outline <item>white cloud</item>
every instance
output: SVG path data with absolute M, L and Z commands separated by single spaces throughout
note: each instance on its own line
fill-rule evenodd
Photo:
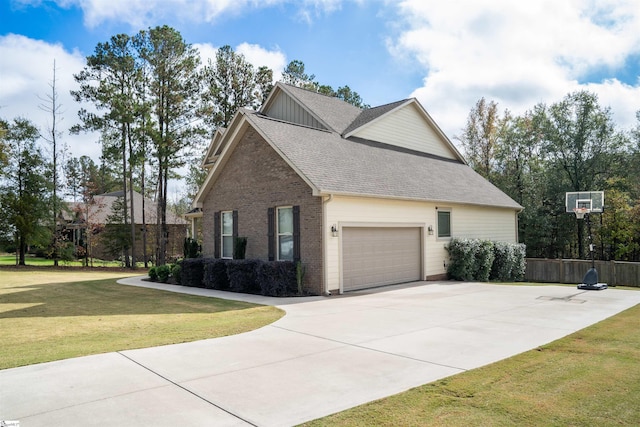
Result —
M 418 98 L 450 137 L 458 134 L 475 102 L 482 96 L 498 102 L 501 108 L 507 108 L 518 114 L 540 102 L 553 103 L 572 91 L 584 88 L 599 94 L 602 106 L 610 105 L 619 124 L 625 128 L 635 121 L 633 112 L 640 108 L 638 99 L 639 86 L 624 85 L 613 77 L 616 70 L 623 66 L 630 54 L 640 54 L 640 11 L 635 0 L 592 0 L 515 2 L 510 0 L 477 0 L 461 2 L 441 2 L 434 0 L 405 0 L 398 5 L 403 26 L 396 38 L 389 42 L 389 50 L 398 57 L 413 58 L 424 67 L 425 75 L 422 86 L 411 94 Z M 611 72 L 611 78 L 600 83 L 580 84 L 592 73 Z
M 250 9 L 262 9 L 277 5 L 292 4 L 297 8 L 298 17 L 311 22 L 314 16 L 339 10 L 344 0 L 304 0 L 293 2 L 286 0 L 108 0 L 54 0 L 59 6 L 67 8 L 75 6 L 80 7 L 83 11 L 85 25 L 91 29 L 107 21 L 128 23 L 132 28 L 139 29 L 147 26 L 151 23 L 171 19 L 197 23 L 216 21 L 220 16 L 238 14 Z M 21 0 L 22 3 L 39 4 L 41 0 Z M 354 0 L 360 2 L 363 0 Z
M 69 135 L 68 129 L 78 122 L 77 113 L 79 106 L 70 95 L 70 91 L 78 88 L 72 76 L 84 67 L 85 58 L 77 52 L 68 52 L 59 44 L 51 44 L 18 35 L 11 34 L 0 37 L 0 58 L 12 58 L 0 62 L 0 116 L 7 120 L 22 117 L 29 119 L 39 128 L 41 133 L 46 133 L 52 124 L 52 115 L 41 109 L 40 105 L 51 106 L 46 97 L 52 94 L 51 84 L 53 79 L 54 59 L 56 70 L 56 88 L 61 114 L 56 127 L 64 132 L 59 141 L 68 146 L 70 154 L 77 157 L 87 155 L 97 160 L 100 154 L 100 148 L 95 134 Z
M 280 80 L 283 71 L 287 64 L 286 58 L 285 54 L 278 49 L 272 50 L 268 50 L 256 44 L 243 43 L 236 47 L 236 52 L 244 55 L 247 60 L 256 67 L 265 66 L 273 70 L 274 77 L 274 81 Z

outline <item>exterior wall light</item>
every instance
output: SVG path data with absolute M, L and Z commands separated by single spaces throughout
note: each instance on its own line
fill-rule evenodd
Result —
M 331 226 L 331 233 L 333 237 L 338 237 L 338 230 L 335 224 Z
M 429 235 L 433 235 L 434 234 L 434 230 L 432 225 L 429 225 L 428 228 L 428 233 Z

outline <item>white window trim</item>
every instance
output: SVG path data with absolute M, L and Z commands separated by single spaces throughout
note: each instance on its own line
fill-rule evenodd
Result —
M 451 208 L 437 208 L 436 213 L 436 236 L 438 240 L 449 240 L 451 239 L 453 235 L 452 218 L 453 217 Z M 439 215 L 440 212 L 448 212 L 449 214 L 449 236 L 440 236 Z
M 233 249 L 233 211 L 221 211 L 220 216 L 221 214 L 220 221 L 220 254 L 222 259 L 232 259 L 234 256 L 228 257 L 223 256 L 225 252 L 224 249 L 224 243 L 225 237 L 232 237 L 232 251 Z M 231 232 L 227 234 L 224 233 L 224 217 L 225 213 L 231 215 Z
M 281 247 L 280 242 L 280 236 L 289 236 L 289 235 L 293 238 L 293 206 L 280 206 L 276 207 L 275 214 L 275 223 L 276 253 L 276 261 L 282 261 L 280 251 Z M 280 229 L 279 213 L 281 209 L 291 209 L 292 213 L 291 218 L 292 218 L 292 222 L 291 226 L 292 230 L 290 233 L 280 233 L 279 227 Z M 283 261 L 292 261 L 287 259 Z

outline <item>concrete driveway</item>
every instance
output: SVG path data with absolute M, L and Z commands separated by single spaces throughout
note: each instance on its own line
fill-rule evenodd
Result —
M 148 286 L 276 305 L 286 310 L 287 315 L 273 324 L 245 334 L 190 343 L 97 355 L 0 371 L 0 420 L 20 420 L 20 426 L 192 426 L 289 426 L 336 412 L 515 355 L 562 337 L 640 303 L 640 292 L 611 289 L 603 291 L 580 291 L 575 288 L 554 286 L 513 286 L 448 282 L 425 282 L 329 297 L 277 299 L 148 283 L 135 278 L 123 280 L 125 284 Z

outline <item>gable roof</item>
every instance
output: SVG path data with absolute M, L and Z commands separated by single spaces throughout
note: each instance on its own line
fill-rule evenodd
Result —
M 334 97 L 321 94 L 308 90 L 285 84 L 278 82 L 275 86 L 264 105 L 260 110 L 261 114 L 267 112 L 277 98 L 283 94 L 293 99 L 329 130 L 341 133 L 362 113 L 361 109 Z
M 338 99 L 278 83 L 260 112 L 244 109 L 239 110 L 219 143 L 222 148 L 218 161 L 214 164 L 194 201 L 194 207 L 201 207 L 205 196 L 221 172 L 235 147 L 249 127 L 254 128 L 266 141 L 312 189 L 314 195 L 318 196 L 331 194 L 429 201 L 433 202 L 495 206 L 520 210 L 521 206 L 469 167 L 455 147 L 416 100 L 412 98 L 363 111 Z M 417 109 L 413 117 L 423 121 L 446 151 L 447 157 L 394 144 L 358 137 L 359 131 L 377 123 L 405 108 Z M 318 128 L 264 115 L 279 96 L 288 96 L 328 128 Z
M 248 111 L 244 116 L 251 124 L 310 185 L 316 195 L 331 194 L 378 197 L 503 207 L 521 209 L 520 205 L 464 163 L 377 142 L 354 138 L 344 139 L 338 134 L 280 122 Z M 312 144 L 300 143 L 313 140 Z
M 84 222 L 88 210 L 88 216 L 90 221 L 95 224 L 106 224 L 113 213 L 113 205 L 118 199 L 123 197 L 123 190 L 93 196 L 93 204 L 86 205 L 81 202 L 68 202 L 67 205 L 70 211 L 62 213 L 66 220 Z M 157 217 L 157 204 L 153 201 L 147 198 L 145 201 L 145 220 L 147 225 L 155 225 Z M 143 196 L 134 190 L 133 196 L 135 224 L 142 224 L 142 202 Z M 173 224 L 182 225 L 186 224 L 186 220 L 167 209 L 166 216 L 167 224 Z M 128 199 L 128 205 L 131 200 Z

